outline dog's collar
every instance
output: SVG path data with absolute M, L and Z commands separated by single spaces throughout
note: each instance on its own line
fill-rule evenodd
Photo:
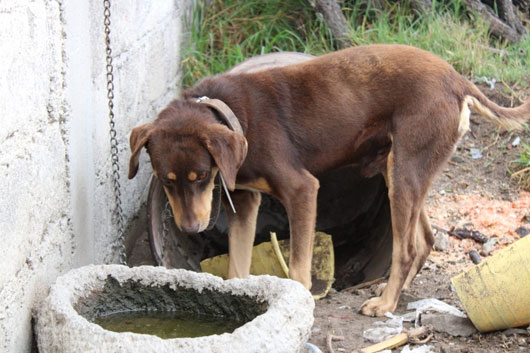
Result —
M 208 97 L 204 96 L 196 99 L 196 102 L 204 104 L 214 109 L 218 112 L 220 116 L 230 129 L 239 134 L 244 135 L 241 125 L 239 121 L 233 112 L 227 104 L 222 101 L 218 99 L 212 99 Z M 220 181 L 225 193 L 228 200 L 234 213 L 236 213 L 236 211 L 222 173 L 219 170 Z M 217 215 L 214 219 L 210 221 L 211 226 L 216 223 L 217 217 L 219 213 L 220 204 L 218 200 L 215 212 Z
M 236 116 L 227 104 L 222 101 L 218 99 L 212 99 L 206 96 L 196 98 L 196 102 L 204 104 L 216 110 L 219 114 L 223 120 L 223 122 L 227 124 L 230 129 L 239 134 L 243 135 L 243 130 L 240 123 Z

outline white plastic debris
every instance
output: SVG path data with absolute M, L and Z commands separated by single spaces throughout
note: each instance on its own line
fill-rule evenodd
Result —
M 391 338 L 401 333 L 403 329 L 403 317 L 396 316 L 388 312 L 384 315 L 391 319 L 384 322 L 380 321 L 374 322 L 374 328 L 370 328 L 363 331 L 363 336 L 365 340 L 375 343 L 381 342 Z
M 434 271 L 435 270 L 439 267 L 434 263 L 429 261 L 426 261 L 423 267 L 423 268 Z M 443 233 L 441 234 L 446 234 L 447 236 L 447 233 Z
M 489 79 L 488 77 L 484 76 L 480 77 L 478 77 L 478 80 L 486 83 L 490 85 L 490 90 L 494 90 L 495 89 L 496 79 L 494 78 Z
M 430 311 L 442 313 L 446 313 L 465 318 L 466 314 L 461 311 L 453 306 L 434 298 L 424 299 L 409 303 L 407 306 L 407 310 L 415 310 L 420 313 Z
M 521 140 L 519 136 L 518 136 L 513 140 L 512 145 L 514 147 L 515 147 L 519 145 Z
M 470 148 L 471 158 L 474 159 L 479 159 L 483 157 L 483 156 L 479 148 Z
M 322 351 L 316 346 L 315 345 L 308 342 L 307 341 L 304 345 L 304 349 L 305 348 L 307 353 L 322 353 Z
M 414 348 L 410 348 L 410 345 L 405 345 L 401 352 L 402 353 L 432 353 L 434 352 L 430 346 L 428 345 L 415 346 Z
M 415 322 L 416 318 L 416 312 L 410 312 L 403 315 L 402 316 L 404 322 Z
M 482 245 L 481 254 L 485 256 L 489 256 L 494 249 L 494 247 L 498 240 L 498 238 L 492 237 L 487 242 Z

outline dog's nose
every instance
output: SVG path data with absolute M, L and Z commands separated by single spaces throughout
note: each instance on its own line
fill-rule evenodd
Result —
M 198 223 L 194 224 L 188 225 L 183 225 L 181 226 L 181 230 L 185 233 L 190 234 L 194 234 L 198 233 L 200 228 L 200 224 Z

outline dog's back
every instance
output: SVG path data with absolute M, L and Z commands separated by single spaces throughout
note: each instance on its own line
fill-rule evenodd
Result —
M 289 145 L 296 151 L 305 150 L 303 163 L 311 172 L 316 173 L 348 163 L 363 163 L 374 166 L 372 159 L 383 159 L 390 147 L 390 137 L 392 126 L 400 123 L 395 120 L 414 115 L 419 120 L 414 124 L 426 127 L 424 133 L 438 134 L 436 126 L 444 123 L 449 139 L 465 132 L 460 121 L 460 111 L 464 109 L 464 103 L 476 108 L 485 107 L 479 113 L 491 112 L 486 116 L 496 123 L 508 121 L 501 118 L 499 107 L 489 101 L 467 80 L 442 59 L 424 50 L 404 45 L 372 45 L 351 48 L 325 55 L 300 63 L 253 73 L 223 74 L 204 80 L 192 89 L 185 92 L 185 96 L 215 96 L 233 105 L 235 113 L 248 127 L 248 134 L 256 134 L 256 141 L 264 134 L 272 135 Z M 530 104 L 526 104 L 508 126 L 518 126 L 530 113 Z M 432 121 L 433 111 L 448 110 L 444 121 Z M 368 168 L 365 174 L 374 174 L 378 168 Z M 465 98 L 469 96 L 478 97 L 473 100 Z

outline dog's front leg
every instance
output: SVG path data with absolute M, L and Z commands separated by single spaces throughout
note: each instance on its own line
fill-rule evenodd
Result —
M 290 247 L 289 270 L 289 277 L 303 284 L 307 289 L 311 289 L 311 263 L 315 230 L 317 202 L 317 196 L 319 185 L 319 181 L 306 170 L 297 175 L 290 176 L 284 180 L 289 180 L 289 185 L 282 185 L 280 192 L 280 199 L 284 206 L 288 215 L 290 227 Z
M 237 213 L 233 213 L 231 207 L 226 205 L 224 200 L 227 216 L 229 231 L 229 255 L 228 278 L 243 278 L 248 276 L 251 264 L 252 250 L 255 237 L 256 225 L 258 211 L 262 195 L 258 192 L 238 190 L 230 194 Z

